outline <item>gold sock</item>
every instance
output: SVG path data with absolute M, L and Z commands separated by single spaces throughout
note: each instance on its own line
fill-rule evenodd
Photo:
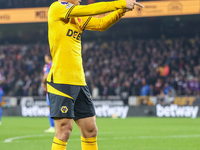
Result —
M 60 140 L 55 137 L 54 137 L 51 150 L 66 150 L 67 144 L 67 142 Z
M 82 150 L 98 150 L 97 141 L 97 137 L 87 138 L 85 138 L 81 136 L 81 142 Z

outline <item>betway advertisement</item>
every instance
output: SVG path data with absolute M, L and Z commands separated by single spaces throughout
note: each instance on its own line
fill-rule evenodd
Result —
M 110 116 L 115 117 L 126 118 L 128 113 L 129 108 L 128 106 L 124 106 L 124 104 L 122 100 L 95 100 L 94 103 L 96 114 L 97 117 L 112 117 Z
M 21 106 L 21 112 L 22 116 L 26 117 L 28 116 L 32 117 L 35 116 L 33 117 L 44 116 L 48 116 L 49 114 L 49 109 L 45 100 L 46 99 L 35 99 L 32 97 L 22 97 L 21 100 L 20 104 Z
M 179 106 L 175 104 L 173 104 L 169 106 L 161 106 L 159 103 L 156 107 L 156 115 L 159 117 L 187 117 L 196 118 L 199 110 L 199 106 Z
M 200 98 L 198 97 L 176 97 L 174 100 L 174 104 L 168 105 L 163 105 L 157 104 L 157 106 L 155 101 L 155 105 L 147 106 L 149 105 L 138 105 L 140 103 L 133 103 L 137 105 L 124 106 L 124 104 L 122 100 L 118 99 L 94 99 L 93 103 L 94 103 L 95 108 L 97 117 L 110 117 L 117 118 L 136 117 L 144 116 L 149 117 L 153 116 L 162 117 L 186 117 L 193 118 L 200 117 L 200 113 L 199 109 L 200 105 Z M 45 97 L 12 97 L 10 98 L 4 98 L 3 113 L 4 116 L 18 116 L 31 117 L 48 116 L 49 112 L 49 109 L 47 105 Z
M 124 106 L 123 101 L 119 100 L 93 100 L 94 104 L 97 118 L 98 117 L 109 117 L 113 116 L 115 117 L 126 118 L 128 113 L 129 108 L 128 106 Z M 21 100 L 20 104 L 21 106 L 21 112 L 22 116 L 26 117 L 28 116 L 32 117 L 43 116 L 48 116 L 49 112 L 49 109 L 44 98 L 42 99 L 30 97 L 22 97 Z

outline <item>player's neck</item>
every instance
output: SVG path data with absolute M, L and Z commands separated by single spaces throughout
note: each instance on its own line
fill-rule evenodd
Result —
M 65 1 L 66 2 L 70 2 L 67 0 L 57 0 L 60 2 Z
M 60 2 L 64 1 L 67 2 L 69 1 L 67 0 L 57 0 Z
M 82 1 L 74 0 L 57 0 L 60 2 L 64 2 L 62 1 L 67 2 L 74 4 L 75 5 L 80 5 L 78 4 Z
M 47 64 L 49 64 L 53 61 L 48 61 Z

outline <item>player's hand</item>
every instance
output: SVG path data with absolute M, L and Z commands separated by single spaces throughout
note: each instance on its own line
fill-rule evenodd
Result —
M 125 8 L 127 9 L 123 9 L 123 15 L 127 12 L 132 10 Z
M 141 4 L 137 2 L 135 1 L 137 0 L 135 0 L 134 5 L 136 5 L 141 8 L 143 8 L 145 7 Z
M 130 10 L 132 10 L 134 8 L 134 4 L 135 0 L 125 0 L 126 2 L 126 8 Z
M 41 86 L 46 93 L 47 89 L 46 84 L 42 83 L 41 82 Z
M 134 9 L 134 5 L 136 5 L 142 8 L 145 7 L 143 5 L 137 2 L 135 1 L 137 0 L 125 0 L 126 2 L 126 8 L 130 10 L 133 10 Z

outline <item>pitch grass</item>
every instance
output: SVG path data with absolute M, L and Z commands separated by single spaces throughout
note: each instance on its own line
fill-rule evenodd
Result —
M 109 118 L 97 118 L 97 124 L 99 129 L 98 140 L 99 150 L 200 150 L 200 118 L 193 119 L 187 118 L 151 118 L 143 117 L 141 118 L 113 119 Z M 0 150 L 51 150 L 51 143 L 54 135 L 52 134 L 44 133 L 44 130 L 48 128 L 48 118 L 38 118 L 8 117 L 2 117 L 2 126 L 0 126 Z M 81 150 L 80 139 L 80 133 L 78 129 L 74 122 L 74 128 L 69 141 L 68 145 L 67 150 Z M 6 143 L 5 141 L 6 139 L 11 141 Z M 14 139 L 10 139 L 10 138 L 17 137 Z

